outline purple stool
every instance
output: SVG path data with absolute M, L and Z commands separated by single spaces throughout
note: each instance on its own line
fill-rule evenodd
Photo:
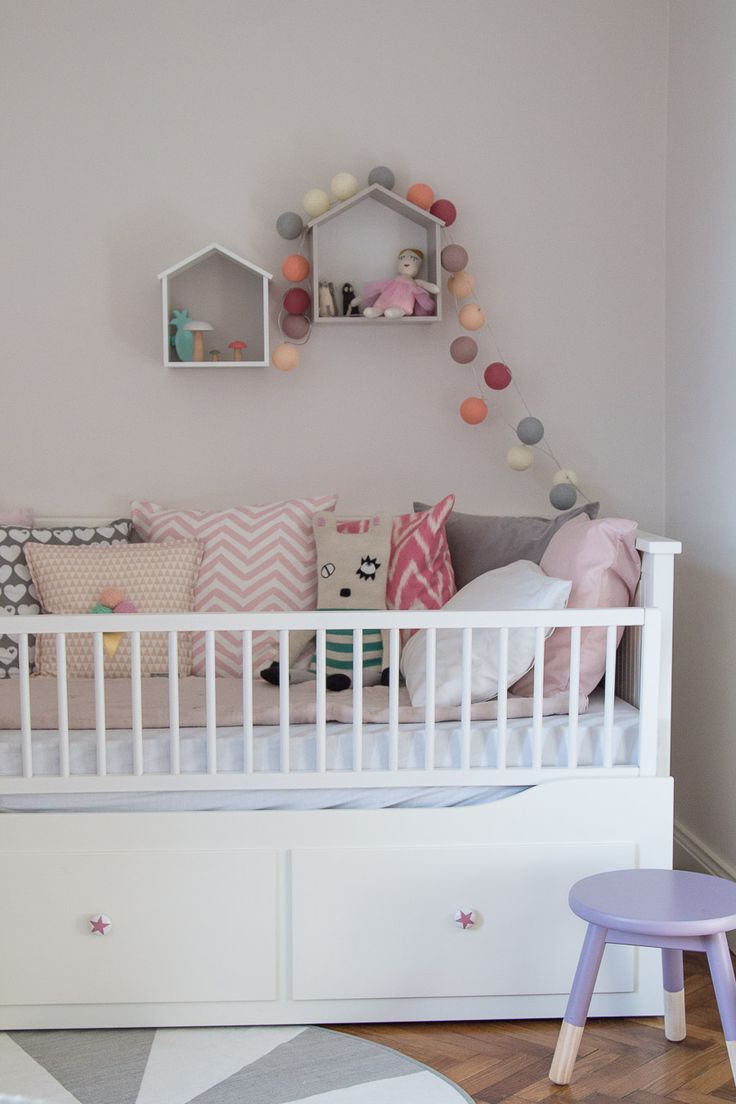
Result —
M 550 1080 L 561 1085 L 570 1083 L 603 953 L 607 943 L 661 948 L 665 1002 L 665 1036 L 673 1042 L 686 1037 L 683 961 L 683 950 L 706 952 L 733 1074 L 736 1082 L 736 983 L 725 932 L 736 929 L 736 883 L 715 877 L 682 871 L 636 869 L 597 874 L 577 882 L 570 891 L 569 902 L 574 913 L 589 922 L 550 1071 Z

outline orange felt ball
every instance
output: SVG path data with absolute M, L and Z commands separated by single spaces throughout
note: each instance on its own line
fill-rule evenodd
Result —
M 447 283 L 448 291 L 457 298 L 464 298 L 470 295 L 475 287 L 475 278 L 469 273 L 463 270 L 451 275 L 448 279 Z
M 434 201 L 434 193 L 432 189 L 429 185 L 422 183 L 417 183 L 412 185 L 406 193 L 406 197 L 408 201 L 423 209 L 428 211 Z
M 460 416 L 468 425 L 476 425 L 482 423 L 486 418 L 488 414 L 488 407 L 484 400 L 478 397 L 469 397 L 463 401 L 460 407 Z
M 124 592 L 119 588 L 113 586 L 103 589 L 99 598 L 100 603 L 113 609 L 124 600 L 125 596 Z
M 462 307 L 458 315 L 458 319 L 461 326 L 467 330 L 472 331 L 476 331 L 483 327 L 485 323 L 485 314 L 481 307 L 476 303 L 471 303 Z
M 298 349 L 294 345 L 287 343 L 282 343 L 273 350 L 272 357 L 272 363 L 279 371 L 288 372 L 298 367 L 300 358 Z
M 305 256 L 298 254 L 293 254 L 286 257 L 282 263 L 281 270 L 284 278 L 291 282 L 297 283 L 303 281 L 308 277 L 310 270 L 310 264 Z

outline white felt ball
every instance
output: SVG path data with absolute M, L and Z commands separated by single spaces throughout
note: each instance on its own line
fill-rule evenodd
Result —
M 577 485 L 578 481 L 577 474 L 571 469 L 560 469 L 554 474 L 552 481 L 553 485 L 568 484 Z
M 352 174 L 348 172 L 339 172 L 331 179 L 330 189 L 333 195 L 337 200 L 342 201 L 349 199 L 356 194 L 359 189 L 359 183 L 357 178 Z
M 317 188 L 312 188 L 306 192 L 303 198 L 303 207 L 307 214 L 312 218 L 318 217 L 329 209 L 330 205 L 329 197 L 324 190 Z
M 531 449 L 524 445 L 517 445 L 509 448 L 506 458 L 510 468 L 515 471 L 525 471 L 533 464 L 534 455 Z

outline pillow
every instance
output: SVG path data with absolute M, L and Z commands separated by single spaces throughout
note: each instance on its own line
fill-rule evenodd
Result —
M 109 545 L 127 542 L 132 522 L 128 519 L 118 519 L 99 527 L 64 527 L 56 529 L 0 526 L 0 612 L 12 615 L 41 614 L 41 607 L 23 551 L 29 542 L 37 541 L 47 545 Z M 19 674 L 17 641 L 10 635 L 0 635 L 0 678 L 15 677 Z M 35 648 L 35 636 L 29 638 L 29 656 L 33 667 Z
M 637 524 L 632 521 L 614 518 L 591 520 L 584 514 L 569 520 L 552 538 L 542 558 L 541 567 L 548 574 L 571 580 L 572 587 L 568 607 L 589 609 L 627 607 L 634 596 L 641 570 L 640 558 L 635 547 Z M 590 695 L 605 673 L 606 646 L 606 628 L 589 628 L 581 630 L 580 693 Z M 545 650 L 544 675 L 544 695 L 568 691 L 569 685 L 570 630 L 557 629 Z M 527 696 L 533 683 L 533 676 L 527 676 L 513 688 L 516 694 Z M 619 643 L 623 631 L 619 629 Z
M 16 508 L 18 509 L 2 512 L 0 512 L 0 526 L 16 526 L 30 527 L 33 523 L 33 512 L 31 508 Z
M 445 609 L 471 611 L 485 610 L 560 609 L 565 607 L 571 588 L 569 581 L 549 577 L 540 567 L 528 561 L 519 561 L 480 575 L 463 588 L 446 604 Z M 437 706 L 458 707 L 462 699 L 462 628 L 437 630 L 435 700 Z M 472 652 L 471 701 L 478 702 L 490 700 L 498 694 L 499 632 L 496 628 L 474 629 Z M 409 640 L 402 653 L 401 667 L 413 707 L 426 704 L 426 630 L 421 630 Z M 516 628 L 509 631 L 507 687 L 528 671 L 534 660 L 536 630 Z
M 552 519 L 541 517 L 486 516 L 452 512 L 447 523 L 447 535 L 457 586 L 462 587 L 483 573 L 520 560 L 528 560 L 538 564 L 551 538 L 570 518 L 583 514 L 591 518 L 597 517 L 600 503 L 590 503 L 566 513 Z M 427 508 L 422 503 L 414 502 L 415 511 Z
M 172 541 L 164 544 L 127 544 L 110 547 L 63 547 L 32 543 L 26 545 L 26 554 L 34 582 L 45 612 L 57 614 L 87 613 L 99 601 L 102 590 L 111 586 L 119 587 L 140 613 L 192 611 L 195 581 L 202 556 L 202 545 L 196 541 Z M 68 634 L 66 638 L 67 672 L 70 677 L 92 677 L 94 673 L 92 637 L 88 634 Z M 146 633 L 141 635 L 141 671 L 144 676 L 168 673 L 168 633 Z M 115 678 L 130 677 L 130 638 L 124 635 L 114 656 L 105 659 L 105 676 Z M 36 650 L 37 674 L 56 675 L 56 650 L 54 637 L 39 635 Z M 192 654 L 190 634 L 178 633 L 179 675 L 190 675 Z
M 174 538 L 195 538 L 203 541 L 204 551 L 194 596 L 194 609 L 199 612 L 268 611 L 310 610 L 315 608 L 317 589 L 316 553 L 312 522 L 315 513 L 334 509 L 337 499 L 334 494 L 319 498 L 288 500 L 261 506 L 245 506 L 209 512 L 187 509 L 168 509 L 150 502 L 132 502 L 132 514 L 135 527 L 144 540 L 158 542 Z M 217 632 L 216 637 L 216 672 L 218 676 L 240 677 L 242 673 L 242 639 L 239 633 Z M 256 671 L 278 658 L 277 634 L 255 633 L 253 640 L 253 667 Z M 205 674 L 204 636 L 194 634 L 192 673 L 200 676 Z

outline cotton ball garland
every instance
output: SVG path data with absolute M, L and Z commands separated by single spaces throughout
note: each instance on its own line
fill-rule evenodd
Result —
M 458 315 L 458 321 L 463 328 L 470 331 L 476 331 L 482 328 L 485 323 L 485 314 L 481 307 L 476 303 L 471 303 L 462 307 Z
M 517 435 L 522 443 L 528 445 L 534 445 L 539 443 L 542 439 L 544 435 L 544 428 L 543 424 L 538 418 L 531 416 L 527 416 L 520 421 L 517 427 Z
M 524 445 L 515 445 L 508 449 L 506 457 L 508 465 L 512 470 L 520 472 L 526 470 L 532 465 L 534 457 L 532 450 Z
M 476 425 L 482 423 L 486 418 L 488 414 L 488 406 L 482 398 L 474 397 L 469 397 L 464 400 L 460 407 L 460 416 L 468 425 Z
M 359 183 L 357 178 L 351 173 L 342 171 L 336 174 L 331 180 L 330 187 L 333 196 L 339 201 L 343 201 L 348 199 L 355 195 L 359 189 Z
M 569 509 L 574 506 L 577 500 L 577 493 L 574 487 L 568 483 L 563 483 L 553 486 L 549 494 L 549 498 L 550 502 L 555 509 L 562 511 Z
M 299 237 L 303 230 L 303 220 L 296 212 L 284 212 L 277 219 L 276 226 L 278 234 L 283 238 L 289 240 Z
M 294 369 L 298 366 L 300 357 L 298 349 L 295 346 L 288 343 L 282 343 L 273 350 L 272 357 L 272 362 L 274 367 L 283 372 L 287 372 Z
M 395 176 L 392 170 L 385 166 L 376 166 L 370 172 L 368 178 L 369 185 L 377 184 L 388 190 L 393 190 L 395 183 Z
M 431 187 L 424 183 L 417 183 L 408 188 L 405 199 L 428 212 L 434 200 L 434 193 Z
M 292 282 L 296 283 L 304 281 L 308 277 L 310 270 L 310 264 L 306 257 L 300 254 L 291 254 L 285 258 L 282 263 L 281 270 L 284 278 Z
M 484 379 L 487 386 L 493 390 L 503 390 L 511 384 L 512 376 L 510 370 L 503 362 L 493 362 L 487 366 L 484 372 Z
M 310 321 L 302 314 L 296 314 L 290 313 L 285 315 L 280 324 L 281 329 L 285 336 L 293 340 L 300 340 L 306 337 L 310 330 Z
M 330 206 L 330 202 L 328 194 L 322 189 L 316 188 L 312 188 L 306 192 L 303 198 L 303 206 L 305 211 L 311 218 L 315 218 L 326 212 Z
M 560 469 L 554 474 L 552 481 L 554 486 L 567 483 L 576 486 L 578 483 L 578 476 L 572 469 Z
M 446 227 L 453 225 L 457 216 L 457 211 L 453 203 L 446 199 L 440 199 L 431 204 L 430 210 L 430 214 L 443 221 Z
M 461 245 L 455 244 L 450 244 L 443 248 L 441 254 L 441 264 L 444 269 L 451 273 L 457 273 L 466 268 L 469 258 L 466 250 Z
M 450 346 L 450 355 L 455 362 L 461 364 L 467 364 L 473 361 L 477 355 L 478 351 L 478 346 L 474 339 L 466 336 L 461 336 L 453 340 Z
M 283 308 L 290 314 L 305 314 L 311 305 L 311 299 L 307 291 L 302 288 L 293 288 L 286 292 L 283 298 Z
M 475 279 L 471 274 L 462 270 L 449 276 L 447 283 L 448 291 L 455 297 L 459 299 L 467 297 L 473 292 L 475 285 Z

